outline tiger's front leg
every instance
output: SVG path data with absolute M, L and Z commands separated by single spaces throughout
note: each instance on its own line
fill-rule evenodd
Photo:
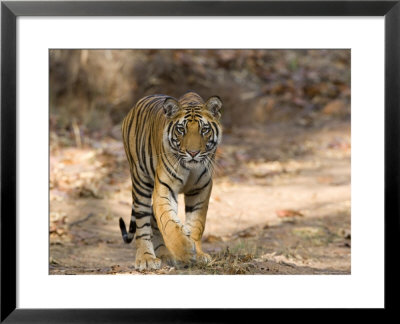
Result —
M 146 270 L 151 269 L 155 270 L 161 268 L 161 260 L 155 256 L 154 248 L 152 242 L 152 238 L 153 234 L 151 226 L 152 209 L 151 204 L 151 197 L 140 196 L 140 202 L 135 197 L 132 207 L 132 218 L 136 223 L 136 233 L 135 238 L 137 250 L 136 254 L 135 263 L 135 268 L 139 270 Z
M 186 226 L 179 220 L 177 213 L 177 198 L 178 192 L 171 182 L 167 180 L 168 176 L 161 174 L 157 174 L 155 180 L 155 185 L 153 195 L 153 208 L 158 227 L 163 237 L 166 246 L 176 260 L 186 262 L 195 261 L 195 255 L 196 251 L 194 243 L 190 236 L 190 232 Z
M 158 227 L 156 219 L 153 211 L 153 215 L 151 219 L 151 224 L 153 235 L 153 236 L 152 240 L 156 257 L 162 260 L 163 263 L 168 265 L 171 266 L 175 266 L 176 264 L 175 260 L 166 246 L 161 232 Z
M 197 261 L 203 262 L 207 262 L 211 261 L 211 256 L 202 250 L 201 241 L 205 226 L 208 207 L 212 186 L 212 180 L 210 179 L 198 189 L 195 189 L 185 193 L 185 204 L 186 224 L 191 232 L 191 238 L 194 240 L 196 249 L 197 257 Z

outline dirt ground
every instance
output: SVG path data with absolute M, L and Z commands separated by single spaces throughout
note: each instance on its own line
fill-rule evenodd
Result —
M 315 122 L 296 120 L 259 127 L 230 129 L 224 133 L 223 142 L 218 153 L 218 162 L 203 241 L 204 250 L 214 258 L 209 264 L 166 266 L 159 270 L 142 272 L 146 274 L 350 274 L 351 270 L 351 205 L 350 190 L 351 186 L 350 167 L 351 163 L 350 120 L 318 118 Z M 80 148 L 63 146 L 62 139 L 51 133 L 50 180 L 50 241 L 49 274 L 141 274 L 134 269 L 135 244 L 123 244 L 118 224 L 119 216 L 127 222 L 130 218 L 131 200 L 130 194 L 131 186 L 125 155 L 121 140 L 110 138 L 97 142 L 86 139 L 86 145 Z M 183 197 L 180 197 L 180 214 L 183 218 Z

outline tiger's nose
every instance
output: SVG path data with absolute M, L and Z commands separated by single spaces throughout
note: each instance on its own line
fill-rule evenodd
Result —
M 187 150 L 187 151 L 193 158 L 201 151 L 193 151 Z

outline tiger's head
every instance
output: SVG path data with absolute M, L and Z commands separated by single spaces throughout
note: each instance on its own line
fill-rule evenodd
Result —
M 164 113 L 167 118 L 167 123 L 164 134 L 166 142 L 170 150 L 176 157 L 182 165 L 191 168 L 195 168 L 202 165 L 207 164 L 213 159 L 217 146 L 220 142 L 222 137 L 222 128 L 219 120 L 221 115 L 220 112 L 222 106 L 222 102 L 220 98 L 216 96 L 210 97 L 206 102 L 197 94 L 193 92 L 189 92 L 184 95 L 178 100 L 171 97 L 166 98 L 163 105 Z

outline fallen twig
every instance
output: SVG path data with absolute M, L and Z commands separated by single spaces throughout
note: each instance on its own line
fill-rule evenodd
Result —
M 80 220 L 75 221 L 70 223 L 69 225 L 70 227 L 84 222 L 88 220 L 93 216 L 94 216 L 94 213 L 89 213 L 86 217 Z

